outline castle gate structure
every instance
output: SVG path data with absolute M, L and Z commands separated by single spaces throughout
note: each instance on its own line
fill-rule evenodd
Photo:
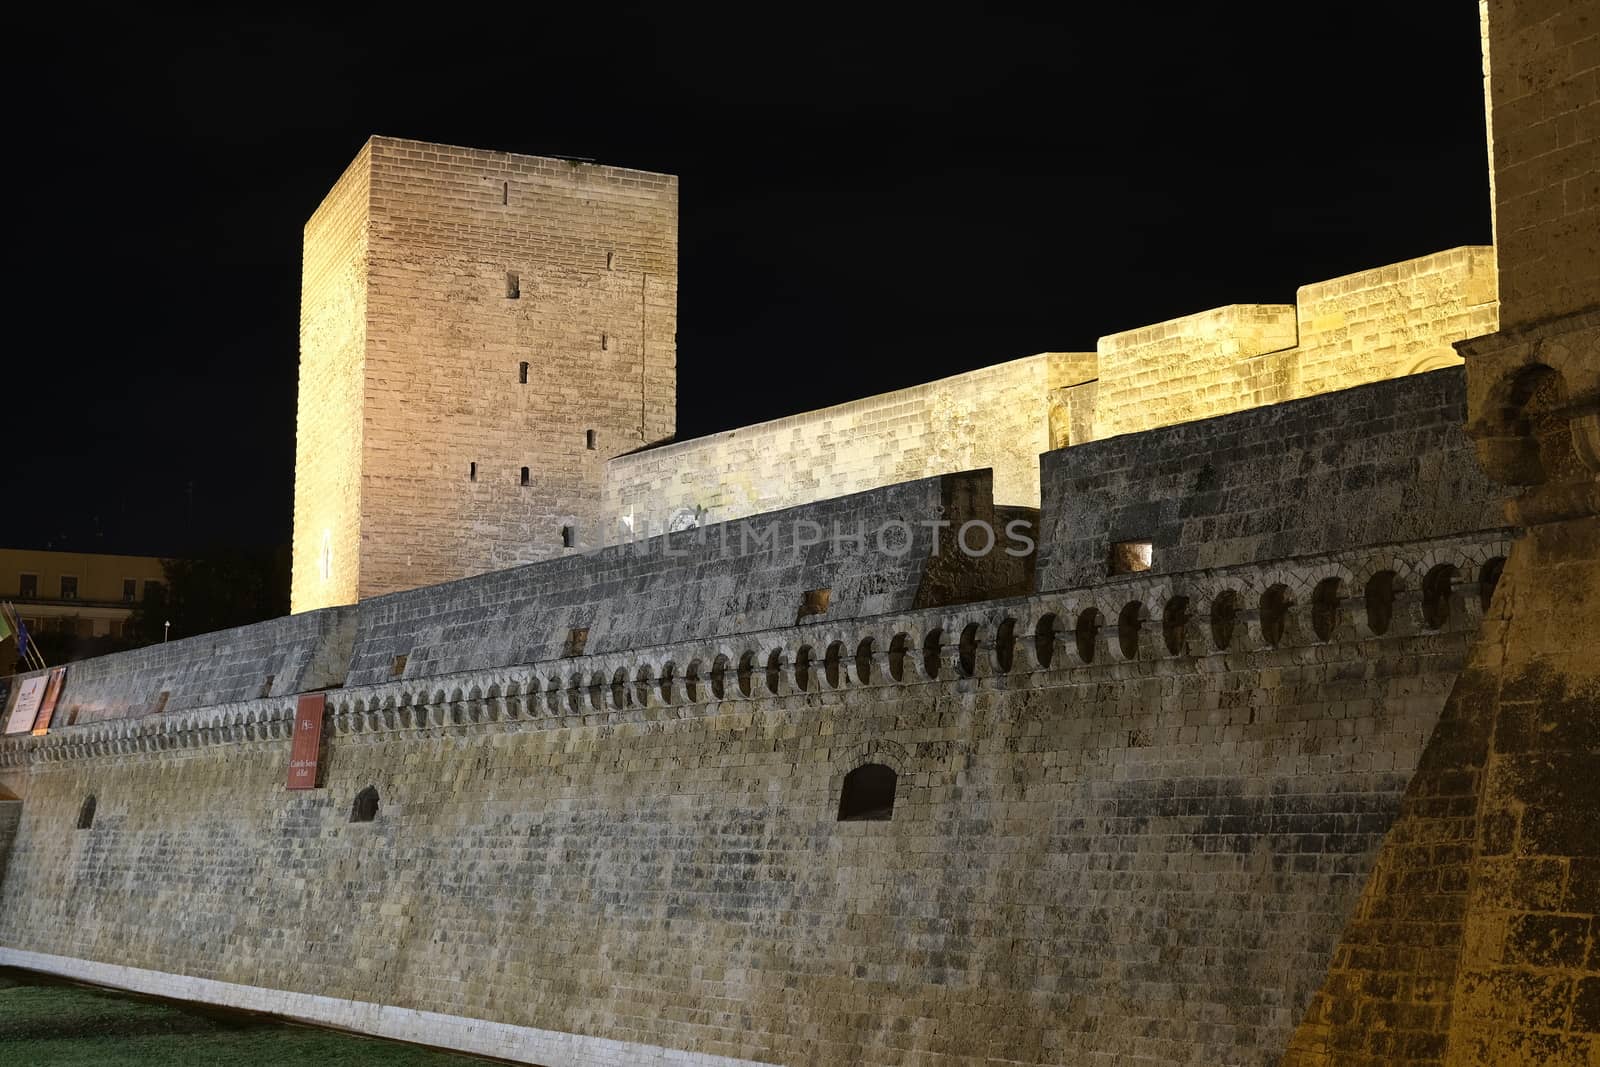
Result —
M 887 394 L 691 441 L 673 441 L 674 178 L 375 137 L 307 226 L 295 532 L 295 615 L 72 665 L 49 733 L 0 738 L 0 964 L 541 1064 L 811 1065 L 1228 1064 L 1348 1067 L 1596 1063 L 1600 1043 L 1600 176 L 1600 22 L 1591 3 L 1496 0 L 1482 4 L 1495 240 L 1302 287 L 1292 305 L 1237 304 Z M 322 722 L 315 789 L 286 790 L 299 708 Z

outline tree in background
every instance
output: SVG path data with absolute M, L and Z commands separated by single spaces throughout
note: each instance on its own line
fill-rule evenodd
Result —
M 170 640 L 188 637 L 283 616 L 289 613 L 290 553 L 287 545 L 268 549 L 215 548 L 196 558 L 164 560 L 165 584 L 153 587 L 147 583 L 145 598 L 136 609 L 128 628 L 139 646 L 163 641 L 164 624 L 171 621 Z

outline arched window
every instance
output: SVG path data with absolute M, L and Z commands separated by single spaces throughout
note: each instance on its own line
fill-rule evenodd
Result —
M 77 829 L 84 830 L 91 828 L 95 817 L 96 807 L 96 799 L 94 795 L 90 795 L 83 801 L 77 821 Z
M 845 776 L 840 801 L 838 821 L 886 821 L 891 819 L 895 797 L 897 776 L 894 770 L 883 764 L 869 763 L 856 768 Z
M 374 786 L 368 786 L 357 794 L 353 803 L 350 819 L 350 823 L 361 823 L 374 821 L 379 810 L 379 794 Z

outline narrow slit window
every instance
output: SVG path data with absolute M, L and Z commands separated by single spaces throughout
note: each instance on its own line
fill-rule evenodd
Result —
M 477 479 L 477 465 L 475 461 L 469 464 L 469 481 L 475 482 Z
M 606 269 L 610 270 L 614 269 L 614 258 L 615 254 L 613 250 L 606 253 Z
M 514 272 L 506 272 L 506 299 L 518 299 L 520 296 L 520 282 L 519 275 Z
M 601 333 L 601 347 L 603 351 L 608 349 L 608 333 Z
M 79 813 L 76 828 L 80 830 L 86 830 L 91 828 L 94 820 L 97 804 L 95 796 L 90 795 L 84 800 Z
M 530 484 L 530 468 L 526 466 L 520 468 L 520 485 L 527 486 Z
M 529 369 L 530 365 L 526 360 L 519 363 L 519 384 L 527 384 L 529 377 Z
M 507 181 L 502 183 L 502 204 L 505 205 L 509 204 L 509 182 Z

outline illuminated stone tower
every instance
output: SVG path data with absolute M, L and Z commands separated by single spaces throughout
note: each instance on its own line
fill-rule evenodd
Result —
M 291 606 L 297 613 L 572 552 L 596 527 L 605 459 L 671 436 L 674 430 L 678 180 L 673 176 L 567 161 L 375 137 L 366 144 L 307 223 L 304 239 Z

